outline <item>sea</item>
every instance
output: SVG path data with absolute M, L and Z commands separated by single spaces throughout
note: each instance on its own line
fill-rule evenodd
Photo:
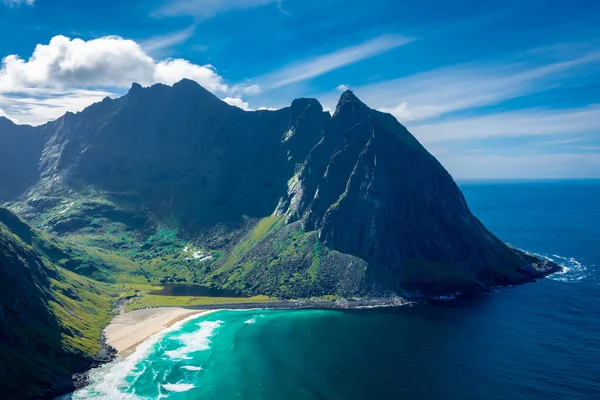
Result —
M 472 211 L 492 232 L 511 245 L 549 258 L 563 266 L 565 270 L 535 283 L 499 289 L 492 293 L 392 308 L 352 310 L 221 310 L 182 321 L 145 342 L 130 356 L 93 370 L 90 375 L 90 385 L 73 393 L 73 399 L 259 399 L 263 400 L 354 399 L 558 399 L 600 399 L 600 180 L 575 180 L 571 181 L 458 181 Z

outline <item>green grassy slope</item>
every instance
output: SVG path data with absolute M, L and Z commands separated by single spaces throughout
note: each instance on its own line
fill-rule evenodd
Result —
M 4 382 L 0 387 L 1 398 L 23 398 L 41 396 L 69 387 L 72 374 L 86 369 L 100 350 L 100 340 L 103 328 L 109 321 L 111 317 L 113 291 L 110 286 L 76 274 L 53 263 L 47 255 L 35 248 L 52 249 L 56 246 L 5 209 L 0 209 L 0 373 Z

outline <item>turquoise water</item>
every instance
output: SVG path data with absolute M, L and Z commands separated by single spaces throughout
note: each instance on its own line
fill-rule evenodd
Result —
M 449 301 L 395 308 L 347 311 L 323 310 L 270 310 L 220 311 L 183 321 L 141 345 L 132 356 L 92 371 L 90 385 L 74 394 L 76 399 L 282 399 L 600 399 L 600 289 L 597 267 L 600 263 L 600 181 L 575 182 L 460 183 L 473 212 L 498 236 L 515 246 L 552 258 L 566 267 L 566 271 L 533 284 L 501 289 L 494 293 Z

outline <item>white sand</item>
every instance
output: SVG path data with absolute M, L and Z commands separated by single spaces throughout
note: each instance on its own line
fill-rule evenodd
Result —
M 116 349 L 118 356 L 124 357 L 133 352 L 137 346 L 147 338 L 179 321 L 195 314 L 206 312 L 201 310 L 194 310 L 172 307 L 167 307 L 163 308 L 155 308 L 136 310 L 118 315 L 114 318 L 104 331 L 107 339 L 107 343 Z

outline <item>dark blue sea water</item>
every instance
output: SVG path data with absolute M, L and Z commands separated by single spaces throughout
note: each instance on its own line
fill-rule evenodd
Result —
M 352 311 L 293 311 L 277 310 L 221 311 L 184 322 L 141 346 L 132 356 L 93 372 L 91 385 L 75 394 L 75 398 L 248 399 L 600 399 L 600 189 L 600 181 L 569 181 L 565 182 L 459 182 L 473 212 L 499 237 L 514 246 L 552 258 L 566 267 L 565 272 L 532 284 L 498 290 L 494 293 L 449 301 L 387 309 Z

